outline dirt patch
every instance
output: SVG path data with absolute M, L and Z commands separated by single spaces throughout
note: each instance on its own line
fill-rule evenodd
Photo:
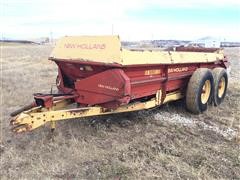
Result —
M 232 65 L 231 75 L 226 100 L 217 108 L 211 107 L 202 115 L 193 115 L 185 111 L 184 102 L 174 102 L 152 110 L 99 117 L 87 118 L 79 120 L 62 121 L 57 124 L 57 130 L 53 136 L 50 134 L 48 125 L 29 133 L 18 135 L 12 134 L 9 129 L 9 113 L 14 110 L 32 101 L 32 94 L 36 92 L 49 92 L 51 85 L 55 83 L 57 72 L 56 65 L 47 59 L 53 47 L 40 45 L 2 46 L 1 53 L 2 61 L 1 92 L 2 96 L 1 109 L 1 135 L 0 156 L 1 160 L 0 175 L 2 179 L 17 179 L 21 178 L 28 179 L 43 179 L 47 178 L 58 179 L 146 179 L 150 178 L 173 179 L 211 179 L 215 178 L 232 179 L 240 179 L 240 148 L 235 139 L 238 130 L 240 118 L 239 104 L 240 98 L 240 48 L 227 48 L 225 51 Z

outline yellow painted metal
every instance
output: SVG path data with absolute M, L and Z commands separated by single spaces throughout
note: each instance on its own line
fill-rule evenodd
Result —
M 225 90 L 226 82 L 225 77 L 222 77 L 220 80 L 218 90 L 218 96 L 220 99 L 223 95 Z
M 206 80 L 203 86 L 201 96 L 201 102 L 204 104 L 206 104 L 210 96 L 211 88 L 211 84 L 209 80 Z
M 68 36 L 62 38 L 59 40 L 50 57 L 57 59 L 71 60 L 84 61 L 90 61 L 104 63 L 115 63 L 123 65 L 144 64 L 171 64 L 192 63 L 209 62 L 213 62 L 224 58 L 223 51 L 220 50 L 212 53 L 210 52 L 188 52 L 166 51 L 162 51 L 158 49 L 148 50 L 150 49 L 142 50 L 131 50 L 122 48 L 120 40 L 118 36 Z
M 51 121 L 51 128 L 53 131 L 56 127 L 56 122 L 55 121 Z
M 224 55 L 216 52 L 212 53 L 200 52 L 179 52 L 175 51 L 170 53 L 171 55 L 172 61 L 175 63 L 181 63 L 202 62 L 213 62 L 224 58 Z
M 178 91 L 173 93 L 167 94 L 167 95 L 164 100 L 163 103 L 163 104 L 169 102 L 178 100 L 182 98 L 183 96 L 181 92 Z
M 162 90 L 161 89 L 157 91 L 156 96 L 156 105 L 160 105 L 162 100 Z
M 76 60 L 93 61 L 105 63 L 115 63 L 113 62 L 119 63 L 119 62 L 121 43 L 118 36 L 67 36 L 58 40 L 57 44 L 52 53 L 50 56 L 51 57 L 58 59 L 72 60 Z
M 155 98 L 145 102 L 137 102 L 133 103 L 123 106 L 121 106 L 115 110 L 111 110 L 103 108 L 99 106 L 80 108 L 72 109 L 56 110 L 60 107 L 62 108 L 64 104 L 66 105 L 70 103 L 65 101 L 67 100 L 60 101 L 57 103 L 55 103 L 55 109 L 50 109 L 42 108 L 38 107 L 38 111 L 33 111 L 31 110 L 22 112 L 22 113 L 12 119 L 11 124 L 14 125 L 13 131 L 18 133 L 23 132 L 30 131 L 39 127 L 43 125 L 48 122 L 51 122 L 51 127 L 55 129 L 55 121 L 72 119 L 75 118 L 79 118 L 93 116 L 110 114 L 135 111 L 149 109 L 157 106 L 162 104 L 160 100 L 161 100 L 162 92 L 159 90 Z M 162 103 L 166 103 L 170 101 L 174 101 L 183 98 L 182 93 L 178 91 L 168 94 Z
M 119 63 L 124 65 L 141 64 L 165 64 L 172 63 L 171 57 L 167 51 L 133 51 L 125 49 L 122 49 L 121 54 L 121 63 Z
M 62 109 L 69 105 L 70 104 L 72 104 L 71 100 L 62 100 L 58 101 L 55 101 L 51 110 L 46 108 L 40 107 L 42 106 L 32 108 L 32 109 L 25 111 L 16 116 L 12 118 L 10 123 L 14 126 L 13 131 L 18 132 L 22 132 L 29 131 L 29 130 L 37 128 L 42 125 L 49 121 L 48 116 L 46 116 L 46 112 L 49 112 Z M 37 114 L 41 115 L 40 117 L 36 117 L 35 115 Z
M 193 63 L 210 62 L 214 62 L 225 57 L 223 55 L 216 52 L 215 53 L 195 52 L 189 52 L 163 51 L 135 51 L 127 50 L 123 49 L 121 54 L 122 58 L 121 57 L 123 66 L 124 65 L 141 64 L 176 64 Z

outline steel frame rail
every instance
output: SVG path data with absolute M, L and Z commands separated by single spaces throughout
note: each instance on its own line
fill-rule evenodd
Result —
M 121 106 L 114 110 L 107 109 L 99 106 L 88 107 L 68 109 L 65 108 L 73 102 L 68 99 L 60 100 L 54 102 L 52 108 L 47 108 L 40 106 L 29 109 L 31 110 L 24 111 L 17 115 L 11 119 L 10 124 L 13 125 L 12 131 L 18 133 L 30 131 L 44 125 L 48 122 L 52 123 L 50 128 L 55 129 L 55 122 L 61 120 L 65 120 L 81 118 L 86 117 L 104 115 L 118 113 L 136 111 L 140 110 L 149 109 L 171 101 L 174 101 L 182 98 L 183 94 L 179 91 L 177 91 L 167 94 L 162 102 L 162 90 L 160 90 L 156 93 L 156 97 L 149 100 L 145 102 L 137 102 L 131 103 L 127 105 Z

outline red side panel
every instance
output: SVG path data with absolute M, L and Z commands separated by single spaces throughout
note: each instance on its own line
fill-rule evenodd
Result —
M 59 90 L 65 93 L 70 93 L 76 95 L 75 101 L 81 105 L 79 106 L 84 106 L 99 105 L 106 108 L 113 109 L 137 99 L 153 97 L 159 89 L 162 89 L 164 95 L 173 91 L 180 90 L 184 92 L 187 86 L 188 81 L 192 74 L 197 68 L 204 67 L 211 69 L 218 67 L 227 67 L 227 58 L 213 63 L 203 63 L 181 64 L 177 64 L 139 65 L 125 66 L 121 67 L 115 66 L 97 65 L 89 62 L 77 63 L 69 61 L 65 62 L 64 61 L 58 62 L 59 72 L 57 83 Z
M 106 107 L 110 106 L 114 109 L 114 104 L 118 105 L 122 104 L 126 104 L 129 102 L 130 98 L 130 81 L 129 79 L 121 69 L 110 69 L 112 70 L 107 70 L 105 71 L 77 81 L 75 83 L 75 87 L 79 96 L 76 101 L 83 104 L 91 105 L 98 104 L 105 104 Z M 109 103 L 109 105 L 107 104 L 105 103 Z

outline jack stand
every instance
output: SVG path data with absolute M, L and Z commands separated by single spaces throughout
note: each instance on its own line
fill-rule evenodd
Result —
M 55 121 L 51 121 L 51 132 L 53 133 L 56 127 L 56 122 Z

